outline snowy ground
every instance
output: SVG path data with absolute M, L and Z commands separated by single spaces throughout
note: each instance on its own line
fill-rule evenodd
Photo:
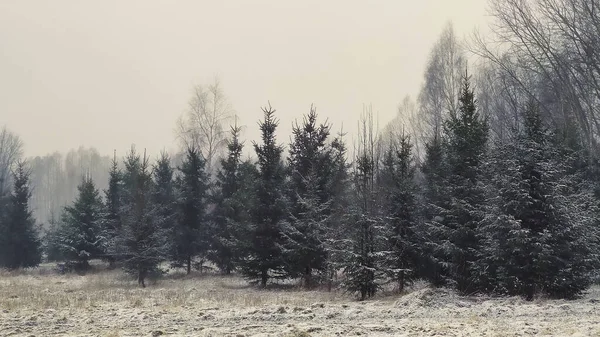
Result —
M 486 298 L 461 298 L 449 291 L 429 289 L 421 286 L 402 296 L 383 296 L 374 300 L 359 302 L 348 296 L 338 292 L 292 290 L 288 288 L 259 290 L 247 286 L 246 282 L 236 277 L 201 276 L 187 277 L 173 276 L 141 289 L 119 272 L 104 272 L 83 276 L 72 275 L 60 276 L 40 270 L 18 274 L 0 273 L 0 336 L 264 336 L 521 336 L 530 335 L 563 336 L 600 336 L 600 288 L 593 288 L 584 298 L 573 301 L 555 301 L 539 299 L 529 303 L 517 298 L 490 299 Z

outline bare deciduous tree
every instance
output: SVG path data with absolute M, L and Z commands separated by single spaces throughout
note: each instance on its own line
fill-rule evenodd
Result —
M 417 140 L 414 145 L 415 147 L 414 151 L 418 159 L 421 153 L 421 151 L 424 131 L 425 127 L 425 123 L 419 114 L 419 110 L 417 104 L 411 97 L 407 95 L 398 106 L 396 117 L 386 124 L 383 129 L 380 136 L 381 145 L 382 149 L 387 149 L 392 142 L 393 144 L 395 139 L 399 139 L 404 134 L 411 135 L 411 138 Z
M 20 160 L 23 155 L 23 143 L 18 135 L 13 133 L 4 126 L 0 131 L 0 196 L 4 195 L 11 189 L 11 176 L 14 165 Z
M 199 148 L 206 161 L 207 172 L 212 172 L 213 169 L 212 164 L 220 152 L 225 147 L 227 133 L 225 127 L 234 114 L 234 112 L 217 78 L 213 83 L 206 87 L 198 85 L 194 87 L 192 97 L 188 103 L 188 109 L 186 113 L 180 117 L 177 123 L 176 132 L 177 136 L 180 141 L 183 148 Z
M 419 95 L 418 100 L 422 137 L 428 138 L 434 134 L 441 131 L 442 123 L 446 115 L 457 110 L 457 99 L 459 95 L 461 81 L 466 65 L 466 61 L 463 55 L 463 51 L 456 38 L 452 24 L 448 23 L 437 42 L 431 51 L 424 76 L 424 83 Z
M 495 64 L 517 84 L 520 90 L 539 105 L 545 118 L 559 126 L 563 126 L 574 121 L 584 140 L 591 149 L 597 149 L 597 138 L 600 133 L 600 65 L 600 0 L 490 0 L 490 11 L 495 20 L 492 26 L 492 39 L 487 39 L 479 35 L 475 36 L 471 47 L 472 51 Z

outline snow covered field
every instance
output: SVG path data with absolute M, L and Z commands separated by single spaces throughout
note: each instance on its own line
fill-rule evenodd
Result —
M 280 287 L 267 290 L 257 290 L 238 277 L 210 276 L 172 276 L 152 284 L 142 290 L 119 271 L 105 272 L 83 276 L 71 275 L 61 276 L 38 270 L 18 274 L 0 273 L 0 336 L 270 336 L 517 336 L 535 335 L 558 336 L 600 336 L 600 288 L 594 287 L 583 298 L 572 301 L 559 301 L 540 299 L 530 302 L 515 298 L 494 299 L 475 297 L 459 297 L 447 290 L 434 290 L 421 285 L 402 296 L 380 296 L 373 300 L 358 302 L 341 292 L 309 291 Z

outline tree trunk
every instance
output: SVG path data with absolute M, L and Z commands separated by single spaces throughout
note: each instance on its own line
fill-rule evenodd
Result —
M 304 277 L 305 283 L 305 288 L 308 289 L 312 286 L 312 269 L 310 266 L 310 265 L 305 268 L 305 273 Z
M 138 273 L 138 284 L 142 286 L 143 288 L 147 287 L 145 285 L 145 281 L 144 281 L 146 276 L 146 272 L 143 270 L 139 270 Z
M 404 287 L 404 281 L 405 277 L 403 269 L 402 271 L 400 271 L 398 283 L 398 292 L 400 295 L 403 291 Z
M 261 275 L 261 286 L 262 288 L 266 288 L 267 283 L 268 279 L 268 270 L 264 269 L 266 270 L 262 270 Z

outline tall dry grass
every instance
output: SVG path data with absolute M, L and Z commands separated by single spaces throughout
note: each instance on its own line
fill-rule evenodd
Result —
M 319 302 L 335 302 L 348 300 L 348 295 L 338 292 L 328 292 L 324 290 L 307 291 L 289 284 L 276 285 L 266 289 L 259 289 L 249 285 L 247 281 L 236 275 L 229 276 L 193 273 L 189 276 L 179 272 L 172 272 L 162 278 L 149 282 L 148 288 L 139 288 L 136 281 L 119 270 L 107 270 L 97 265 L 95 270 L 85 275 L 70 274 L 60 275 L 53 270 L 54 265 L 50 264 L 33 269 L 10 272 L 4 271 L 0 272 L 0 309 L 81 309 L 118 303 L 126 307 L 150 307 L 157 308 L 194 306 L 199 307 L 237 308 L 242 307 L 255 307 L 268 305 L 295 306 L 304 306 Z

